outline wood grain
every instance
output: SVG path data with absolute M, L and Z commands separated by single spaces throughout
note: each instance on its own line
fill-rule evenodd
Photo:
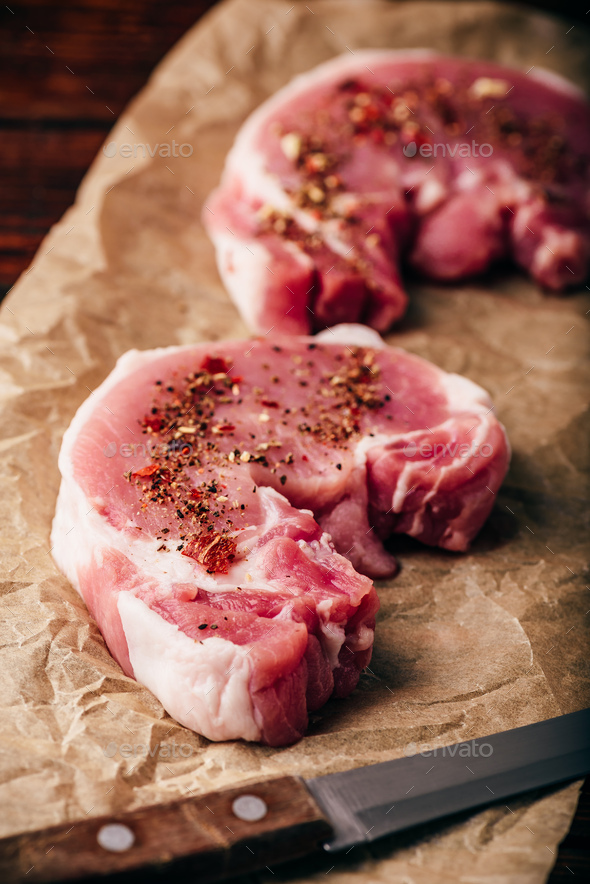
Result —
M 155 66 L 175 42 L 209 9 L 216 0 L 194 0 L 190 2 L 151 0 L 78 0 L 74 3 L 48 3 L 41 0 L 28 0 L 0 8 L 0 297 L 6 293 L 30 263 L 45 234 L 72 203 L 78 186 L 104 139 L 129 100 L 141 89 Z
M 183 799 L 118 815 L 81 820 L 35 832 L 0 840 L 0 880 L 5 884 L 13 884 L 25 880 L 34 884 L 75 880 L 98 873 L 109 876 L 141 870 L 142 879 L 157 867 L 167 864 L 166 876 L 198 872 L 198 881 L 203 884 L 312 853 L 331 832 L 330 826 L 300 779 L 293 777 L 284 777 L 236 789 L 223 790 L 200 797 Z M 129 849 L 119 853 L 106 850 L 98 843 L 97 836 L 103 825 L 120 822 L 132 831 L 136 841 Z M 254 795 L 266 803 L 268 811 L 262 819 L 252 822 L 239 819 L 232 810 L 234 799 L 246 795 Z

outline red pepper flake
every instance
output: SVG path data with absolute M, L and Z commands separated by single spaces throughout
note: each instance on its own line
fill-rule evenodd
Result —
M 201 369 L 210 373 L 210 374 L 227 373 L 229 367 L 225 359 L 221 357 L 210 356 L 206 356 L 201 365 Z
M 154 432 L 159 432 L 163 423 L 159 417 L 146 416 L 144 419 L 143 424 L 146 428 L 148 427 Z
M 277 408 L 279 407 L 279 403 L 273 400 L 263 399 L 261 399 L 261 405 L 271 408 Z
M 159 464 L 153 463 L 131 474 L 135 478 L 144 478 L 149 477 L 155 474 L 159 468 Z
M 209 573 L 227 573 L 231 561 L 235 558 L 236 544 L 231 538 L 217 534 L 193 537 L 181 554 L 193 559 L 206 568 Z
M 235 430 L 235 425 L 231 424 L 220 424 L 213 429 L 219 433 L 226 433 L 231 432 Z

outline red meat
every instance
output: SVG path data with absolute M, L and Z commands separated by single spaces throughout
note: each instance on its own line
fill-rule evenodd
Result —
M 224 342 L 125 354 L 109 377 L 80 408 L 65 436 L 60 458 L 62 482 L 51 540 L 56 562 L 83 596 L 111 651 L 126 673 L 149 687 L 175 719 L 214 740 L 241 738 L 282 746 L 301 737 L 310 713 L 330 697 L 349 694 L 370 659 L 378 600 L 371 580 L 353 569 L 377 576 L 394 572 L 396 565 L 381 540 L 397 530 L 452 550 L 463 550 L 487 517 L 508 465 L 508 445 L 486 393 L 465 379 L 445 373 L 421 359 L 383 345 L 378 335 L 365 328 L 347 326 L 310 338 Z
M 590 170 L 590 118 L 588 105 L 575 87 L 555 75 L 536 69 L 523 73 L 488 62 L 445 57 L 429 51 L 355 51 L 301 75 L 258 108 L 244 124 L 228 157 L 220 187 L 211 196 L 202 217 L 216 248 L 220 274 L 247 323 L 256 331 L 279 330 L 301 335 L 340 322 L 362 322 L 383 331 L 404 314 L 407 301 L 399 271 L 402 258 L 434 280 L 455 281 L 481 272 L 497 259 L 511 257 L 544 287 L 558 291 L 587 278 L 590 253 L 589 198 Z

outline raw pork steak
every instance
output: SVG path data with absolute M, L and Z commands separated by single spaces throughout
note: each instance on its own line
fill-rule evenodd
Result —
M 487 62 L 450 58 L 423 51 L 360 51 L 330 61 L 297 78 L 258 108 L 243 125 L 229 154 L 222 180 L 203 211 L 203 220 L 216 247 L 220 274 L 248 325 L 264 334 L 271 328 L 300 335 L 339 322 L 363 322 L 383 331 L 404 314 L 407 299 L 399 273 L 402 257 L 433 279 L 455 281 L 480 272 L 497 259 L 511 257 L 542 285 L 556 291 L 586 279 L 590 254 L 588 203 L 590 176 L 590 118 L 588 105 L 575 87 L 554 75 L 534 69 L 526 74 Z
M 149 687 L 175 719 L 213 740 L 241 738 L 282 746 L 304 734 L 309 714 L 331 697 L 349 694 L 370 659 L 378 601 L 371 579 L 356 572 L 344 552 L 360 569 L 373 574 L 391 573 L 396 564 L 377 539 L 398 530 L 450 549 L 463 549 L 485 520 L 507 468 L 507 441 L 486 394 L 466 379 L 447 374 L 419 358 L 385 346 L 377 334 L 363 327 L 342 327 L 316 338 L 239 341 L 127 353 L 99 389 L 82 405 L 66 433 L 60 457 L 62 482 L 52 534 L 53 557 L 86 601 L 113 654 L 126 673 Z

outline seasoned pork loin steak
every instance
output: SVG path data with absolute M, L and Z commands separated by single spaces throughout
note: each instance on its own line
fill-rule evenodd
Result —
M 505 473 L 509 455 L 505 434 L 484 391 L 464 378 L 447 374 L 422 359 L 386 346 L 375 332 L 359 326 L 342 326 L 316 337 L 227 342 L 126 353 L 106 380 L 81 407 L 65 435 L 59 465 L 63 477 L 51 539 L 55 560 L 83 597 L 121 668 L 149 688 L 178 721 L 213 740 L 240 738 L 287 745 L 305 733 L 309 714 L 331 696 L 347 696 L 370 660 L 378 600 L 370 579 L 352 568 L 377 576 L 393 572 L 396 564 L 379 540 L 398 530 L 453 550 L 463 550 L 486 518 Z
M 557 291 L 586 279 L 589 261 L 590 117 L 588 104 L 574 86 L 552 74 L 532 68 L 527 74 L 487 62 L 445 57 L 429 51 L 355 51 L 298 77 L 259 107 L 243 125 L 228 156 L 222 182 L 206 203 L 202 217 L 217 250 L 219 272 L 248 325 L 263 334 L 271 328 L 300 335 L 340 322 L 362 322 L 383 331 L 404 314 L 407 299 L 400 276 L 402 258 L 431 278 L 452 282 L 480 272 L 497 260 L 509 256 L 543 286 Z

